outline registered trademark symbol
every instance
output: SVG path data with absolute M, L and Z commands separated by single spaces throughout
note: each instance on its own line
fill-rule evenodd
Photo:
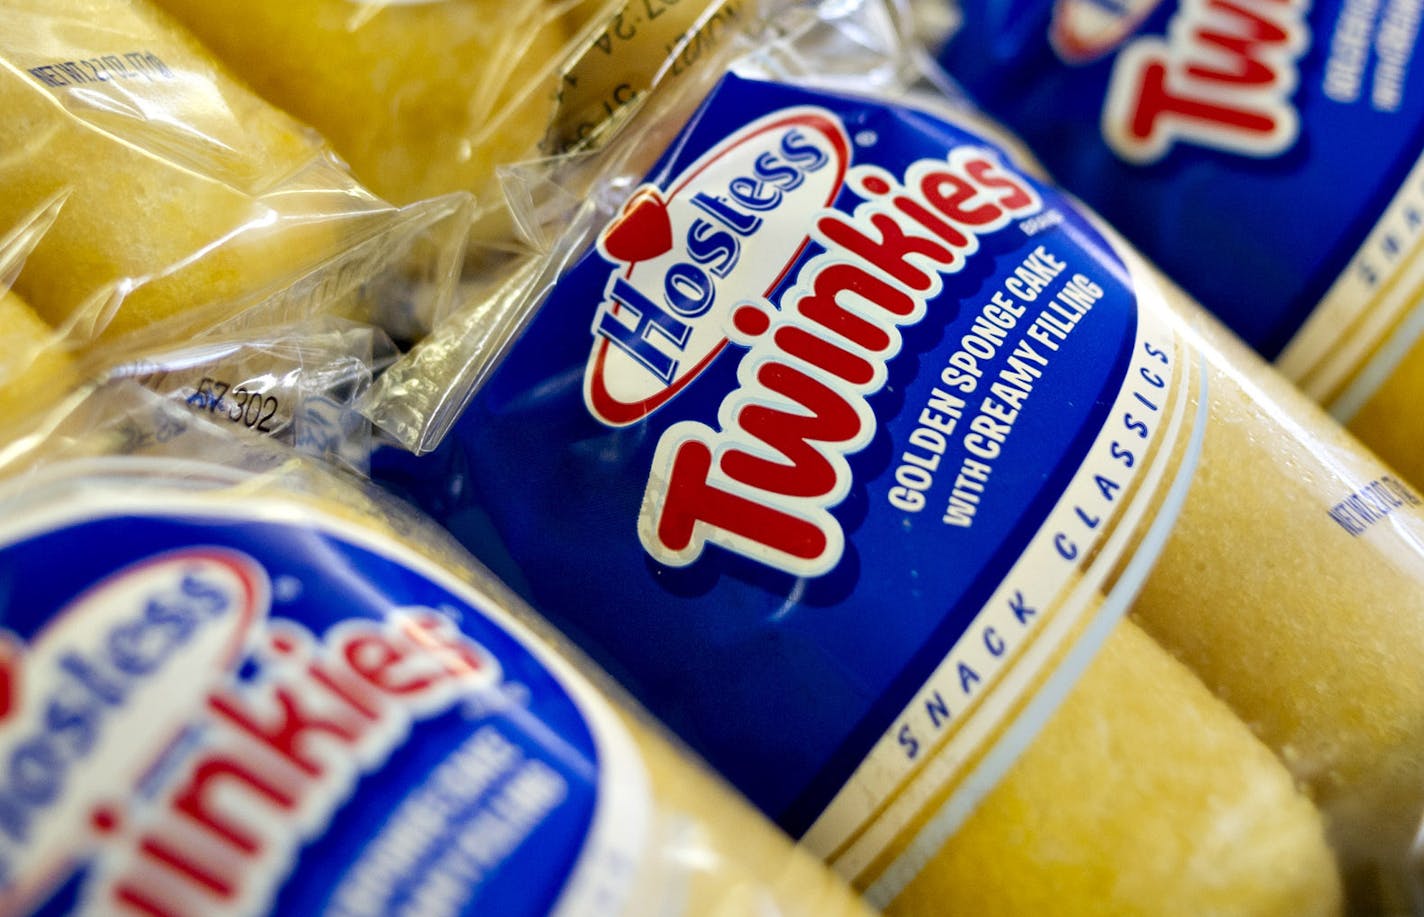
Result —
M 302 583 L 295 576 L 284 575 L 276 578 L 273 584 L 273 595 L 276 600 L 282 602 L 293 602 L 301 595 L 303 589 Z
M 878 136 L 876 132 L 871 130 L 864 130 L 855 135 L 855 143 L 860 146 L 865 147 L 874 145 L 878 140 Z

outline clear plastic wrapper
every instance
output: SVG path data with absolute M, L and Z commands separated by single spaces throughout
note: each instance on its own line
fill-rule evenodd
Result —
M 396 359 L 396 347 L 380 329 L 326 316 L 296 325 L 248 330 L 235 337 L 207 336 L 199 343 L 145 353 L 115 366 L 95 368 L 102 385 L 131 380 L 188 407 L 192 411 L 222 425 L 272 438 L 301 452 L 361 470 L 371 447 L 369 421 L 358 409 L 376 374 Z
M 950 72 L 987 111 L 1021 134 L 1063 186 L 1083 198 L 1195 297 L 1413 482 L 1424 481 L 1424 426 L 1417 406 L 1424 394 L 1420 264 L 1424 142 L 1424 68 L 1418 67 L 1419 15 L 1409 4 L 1329 2 L 1311 4 L 1145 3 L 1109 8 L 1086 2 L 1001 3 L 990 0 L 915 0 L 927 37 Z
M 266 314 L 273 319 L 295 312 L 296 324 L 264 324 L 239 320 L 240 331 L 210 330 L 180 345 L 169 341 L 163 329 L 131 335 L 121 343 L 87 348 L 46 324 L 10 286 L 57 215 L 58 206 L 40 210 L 0 241 L 0 318 L 9 332 L 0 354 L 0 440 L 20 436 L 58 403 L 81 389 L 131 379 L 213 418 L 360 470 L 370 449 L 370 422 L 357 410 L 375 375 L 396 358 L 397 349 L 385 330 L 328 315 L 300 320 L 304 308 L 274 308 Z M 278 303 L 309 303 L 342 298 L 333 289 L 353 290 L 363 284 L 377 284 L 379 273 L 362 274 L 359 268 L 326 275 L 321 270 L 309 280 L 320 289 L 314 296 L 291 288 L 278 295 Z
M 443 400 L 391 387 L 374 411 L 429 433 L 430 405 L 464 411 L 431 455 L 377 452 L 372 476 L 429 511 L 779 822 L 892 913 L 1394 913 L 1411 907 L 1412 847 L 1424 807 L 1424 681 L 1409 676 L 1424 659 L 1424 513 L 1416 493 L 1211 320 L 1088 210 L 1040 179 L 998 127 L 926 86 L 889 10 L 870 2 L 774 9 L 765 31 L 723 47 L 754 53 L 652 97 L 599 157 L 538 172 L 514 198 L 532 253 L 463 319 L 508 341 L 465 349 L 438 332 L 420 374 L 428 388 L 452 380 Z
M 159 0 L 159 4 L 185 23 L 265 97 L 320 130 L 369 188 L 401 204 L 455 190 L 486 191 L 500 162 L 529 157 L 546 129 L 554 105 L 553 86 L 539 78 L 571 37 L 570 2 L 505 3 L 498 0 L 437 0 L 419 3 L 331 0 L 294 4 L 268 0 L 251 4 Z M 517 110 L 500 114 L 518 98 Z M 525 92 L 536 80 L 541 91 Z
M 445 308 L 468 219 L 468 198 L 454 195 L 398 211 L 359 186 L 314 133 L 244 88 L 177 24 L 146 3 L 123 0 L 65 0 L 59 3 L 8 3 L 0 13 L 0 97 L 3 101 L 0 226 L 19 226 L 38 212 L 53 212 L 52 220 L 27 257 L 13 288 L 46 321 L 76 344 L 115 339 L 143 329 L 169 341 L 259 314 L 287 319 L 325 309 L 380 323 L 402 337 L 422 334 Z
M 274 0 L 243 4 L 160 0 L 160 4 L 184 22 L 264 96 L 319 129 L 373 191 L 401 203 L 458 189 L 497 203 L 496 167 L 537 156 L 569 154 L 595 143 L 619 117 L 636 108 L 650 83 L 689 71 L 751 3 L 747 0 L 578 0 L 507 3 L 496 0 L 437 0 L 413 4 L 380 0 L 323 0 L 295 5 Z
M 0 864 L 0 890 L 7 913 L 397 914 L 868 915 L 859 899 L 669 741 L 443 533 L 392 499 L 273 443 L 235 435 L 140 387 L 118 382 L 50 417 L 44 432 L 9 444 L 0 463 L 0 617 L 4 630 Z

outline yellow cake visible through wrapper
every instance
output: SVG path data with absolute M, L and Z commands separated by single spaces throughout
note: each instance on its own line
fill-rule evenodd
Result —
M 1208 330 L 1202 344 L 1217 352 L 1212 376 L 1213 414 L 1190 495 L 1174 531 L 1133 610 L 1139 623 L 1195 671 L 1276 752 L 1324 810 L 1332 843 L 1341 857 L 1353 896 L 1376 908 L 1399 907 L 1410 846 L 1424 810 L 1424 679 L 1411 675 L 1424 664 L 1424 513 L 1419 496 L 1279 378 L 1265 372 L 1257 359 L 1224 333 Z
M 1319 814 L 1294 786 L 1290 775 L 1227 707 L 1132 623 L 1119 626 L 1043 732 L 950 840 L 928 861 L 886 912 L 927 917 L 938 914 L 1013 915 L 1043 914 L 1250 915 L 1304 917 L 1339 913 L 1340 885 Z
M 569 1 L 438 0 L 421 3 L 389 3 L 378 0 L 335 0 L 223 2 L 208 0 L 158 0 L 269 100 L 319 129 L 365 184 L 387 198 L 401 204 L 458 189 L 489 193 L 496 165 L 532 157 L 553 110 L 553 85 L 526 95 L 528 84 L 549 68 L 571 33 L 562 13 Z M 517 97 L 521 103 L 494 127 L 495 115 Z
M 280 291 L 389 223 L 395 210 L 358 186 L 325 149 L 319 137 L 239 84 L 187 33 L 147 3 L 118 0 L 20 1 L 0 8 L 0 187 L 0 227 L 13 225 L 38 208 L 58 201 L 57 217 L 29 256 L 15 287 L 50 325 L 69 327 L 78 340 L 117 337 L 143 327 L 164 323 L 175 338 L 229 317 L 234 309 Z
M 137 694 L 205 648 L 174 628 L 232 625 L 244 639 L 215 668 L 190 677 L 153 715 L 191 727 L 176 749 L 167 733 L 99 731 L 64 761 L 71 773 L 95 762 L 83 757 L 127 754 L 130 742 L 169 748 L 164 768 L 100 768 L 92 781 L 105 784 L 98 816 L 75 804 L 50 816 L 74 830 L 48 839 L 64 854 L 57 869 L 22 869 L 8 881 L 33 901 L 45 901 L 68 878 L 83 888 L 88 905 L 183 902 L 210 908 L 234 893 L 275 895 L 284 884 L 305 881 L 292 865 L 317 863 L 349 902 L 354 889 L 395 887 L 395 900 L 459 900 L 479 894 L 489 877 L 456 856 L 451 867 L 389 871 L 390 862 L 447 831 L 474 863 L 493 862 L 516 873 L 548 854 L 526 838 L 564 798 L 528 776 L 556 774 L 539 754 L 574 761 L 575 777 L 596 786 L 596 808 L 556 885 L 506 883 L 500 892 L 520 906 L 562 900 L 610 917 L 776 915 L 783 917 L 870 917 L 872 911 L 811 855 L 800 849 L 678 746 L 447 536 L 405 506 L 278 447 L 247 442 L 137 388 L 118 385 L 51 419 L 51 437 L 0 457 L 0 570 L 8 572 L 6 550 L 27 539 L 100 518 L 121 518 L 134 533 L 154 531 L 154 520 L 184 528 L 193 542 L 110 570 L 88 571 L 99 591 L 126 578 L 130 584 L 184 554 L 190 567 L 142 633 L 172 654 L 124 683 Z M 350 641 L 343 655 L 324 645 L 431 609 L 397 604 L 432 581 L 468 607 L 441 606 L 450 630 L 461 613 L 475 619 L 468 634 L 502 633 L 504 643 L 435 644 L 428 654 L 465 681 L 444 707 L 401 709 L 397 702 L 445 674 L 426 658 L 393 658 L 375 635 Z M 337 542 L 399 565 L 399 582 L 366 578 L 357 608 L 327 608 L 317 570 Z M 266 699 L 286 710 L 291 745 L 257 731 L 236 741 L 211 718 L 213 709 L 260 708 Z M 364 817 L 359 778 L 388 766 L 426 778 L 401 785 L 389 821 Z M 259 614 L 243 617 L 227 607 L 196 621 L 187 606 L 214 596 L 215 567 L 238 570 Z M 110 603 L 22 610 L 30 614 L 64 611 L 109 626 L 128 594 L 112 589 Z M 233 531 L 258 525 L 280 528 L 281 544 L 233 547 Z M 149 864 L 127 853 L 142 834 L 149 856 L 176 829 L 200 840 L 180 849 L 164 847 Z M 577 724 L 542 718 L 554 691 L 579 710 Z M 263 841 L 284 854 L 264 858 L 229 840 L 260 828 Z M 484 741 L 479 736 L 503 737 L 492 717 L 518 722 L 529 745 Z M 229 839 L 207 872 L 182 871 L 216 839 Z M 279 658 L 296 634 L 317 643 L 316 655 L 296 661 Z M 410 760 L 412 734 L 434 735 L 444 743 Z M 40 643 L 9 640 L 10 660 L 39 656 Z M 501 713 L 506 691 L 545 703 Z M 392 686 L 381 697 L 352 676 L 357 669 Z M 527 686 L 499 672 L 503 658 L 512 658 Z M 593 735 L 596 760 L 585 759 L 579 728 Z M 233 672 L 244 660 L 264 677 L 249 681 Z M 0 593 L 0 622 L 21 614 Z M 317 611 L 337 619 L 324 629 L 309 629 Z M 101 830 L 116 810 L 127 830 Z M 384 755 L 357 757 L 382 741 L 390 745 Z M 96 552 L 126 553 L 127 548 L 89 543 Z M 306 577 L 279 576 L 289 562 Z M 69 786 L 71 796 L 95 792 L 92 786 Z M 333 697 L 357 707 L 332 708 Z M 330 814 L 313 825 L 312 810 Z
M 79 379 L 78 373 L 59 336 L 13 291 L 2 291 L 0 295 L 0 329 L 4 329 L 4 341 L 0 348 L 0 442 L 11 424 L 62 398 L 74 388 Z

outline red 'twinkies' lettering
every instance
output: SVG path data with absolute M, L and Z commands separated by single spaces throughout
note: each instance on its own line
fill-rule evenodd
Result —
M 987 201 L 971 205 L 973 201 L 981 195 L 981 190 L 974 182 L 946 171 L 929 173 L 918 184 L 923 196 L 942 213 L 961 224 L 976 227 L 989 225 L 1002 216 L 1002 211 L 994 204 Z
M 669 549 L 680 552 L 702 546 L 695 536 L 699 525 L 712 528 L 728 536 L 765 547 L 786 556 L 808 560 L 818 557 L 826 548 L 826 537 L 819 526 L 753 499 L 746 498 L 711 484 L 708 477 L 713 465 L 711 452 L 703 442 L 691 441 L 676 451 L 657 532 L 660 542 Z
M 882 213 L 871 215 L 868 227 L 862 228 L 848 222 L 837 212 L 833 211 L 818 220 L 817 227 L 830 243 L 885 271 L 910 290 L 923 291 L 931 287 L 933 274 L 907 261 L 911 255 L 922 255 L 946 268 L 954 261 L 950 250 L 930 239 L 910 235 L 894 216 Z M 871 227 L 879 234 L 880 240 L 876 241 L 867 232 Z
M 323 645 L 291 621 L 271 624 L 263 677 L 212 692 L 206 701 L 210 719 L 203 727 L 206 742 L 179 766 L 156 816 L 125 830 L 121 818 L 106 809 L 96 814 L 96 821 L 109 836 L 121 831 L 95 900 L 106 911 L 155 915 L 252 913 L 263 909 L 296 849 L 349 796 L 363 770 L 378 766 L 408 735 L 413 721 L 447 709 L 477 684 L 491 684 L 500 676 L 497 662 L 446 619 L 428 609 L 402 610 L 385 622 L 352 619 L 328 630 Z
M 832 388 L 800 370 L 780 363 L 768 363 L 758 368 L 757 379 L 768 391 L 784 395 L 791 403 L 791 411 L 755 404 L 743 406 L 735 418 L 741 428 L 757 441 L 770 447 L 789 462 L 732 447 L 722 457 L 722 466 L 730 476 L 761 490 L 793 497 L 815 497 L 831 492 L 836 484 L 836 470 L 816 444 L 850 442 L 861 432 L 861 422 L 854 409 Z
M 1220 130 L 1229 130 L 1245 135 L 1268 136 L 1277 129 L 1277 119 L 1270 115 L 1231 105 L 1214 103 L 1200 98 L 1173 95 L 1167 86 L 1168 66 L 1161 62 L 1148 62 L 1139 75 L 1138 104 L 1129 128 L 1132 136 L 1144 142 L 1149 141 L 1163 129 L 1164 119 L 1177 118 L 1196 125 L 1211 125 Z
M 894 339 L 883 327 L 842 304 L 842 294 L 850 293 L 895 315 L 908 316 L 914 312 L 915 299 L 888 282 L 868 273 L 854 264 L 831 264 L 814 278 L 811 291 L 797 302 L 798 313 L 810 319 L 823 329 L 874 353 L 885 353 L 890 347 Z
M 221 781 L 243 785 L 264 797 L 272 804 L 282 809 L 291 809 L 295 803 L 294 795 L 257 774 L 247 763 L 214 754 L 194 768 L 190 778 L 174 799 L 173 808 L 244 853 L 254 853 L 260 844 L 256 835 L 231 814 L 223 815 L 217 811 L 213 789 Z
M 235 890 L 234 882 L 200 863 L 175 846 L 153 837 L 145 837 L 139 847 L 148 858 L 165 865 L 222 899 L 232 898 Z
M 403 648 L 394 645 L 382 635 L 368 635 L 351 640 L 344 648 L 344 655 L 353 672 L 382 691 L 398 695 L 424 691 L 447 674 L 442 667 L 438 667 L 435 662 L 422 654 L 412 659 Z
M 1114 66 L 1103 116 L 1104 138 L 1119 155 L 1132 162 L 1152 162 L 1164 155 L 1179 141 L 1260 157 L 1277 155 L 1292 146 L 1298 133 L 1298 115 L 1289 99 L 1298 82 L 1297 60 L 1309 43 L 1303 8 L 1297 0 L 1184 0 L 1168 27 L 1166 38 L 1143 37 L 1124 47 Z
M 319 734 L 347 745 L 356 739 L 363 724 L 319 718 L 308 710 L 302 709 L 301 695 L 284 686 L 274 691 L 274 699 L 280 708 L 280 714 L 267 724 L 260 723 L 257 716 L 244 709 L 241 701 L 229 695 L 216 695 L 209 699 L 209 706 L 221 716 L 234 724 L 310 776 L 317 776 L 323 771 L 319 761 L 312 757 L 308 740 Z
M 841 379 L 854 384 L 866 384 L 873 380 L 875 373 L 874 365 L 871 361 L 840 346 L 824 337 L 815 335 L 795 326 L 784 326 L 775 331 L 775 342 L 782 351 L 815 367 L 826 370 Z

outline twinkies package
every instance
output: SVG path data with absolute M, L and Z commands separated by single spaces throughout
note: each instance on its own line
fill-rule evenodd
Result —
M 954 26 L 931 37 L 946 68 L 984 108 L 1021 135 L 1062 185 L 1097 209 L 1154 261 L 1297 384 L 1415 482 L 1424 480 L 1424 429 L 1418 406 L 1424 380 L 1419 264 L 1424 142 L 1424 73 L 1413 61 L 1419 46 L 1419 11 L 1408 3 L 1239 3 L 1214 0 L 1104 4 L 1069 0 L 1013 2 L 922 2 L 925 14 L 948 14 Z
M 1412 842 L 1424 811 L 1424 682 L 1411 676 L 1424 658 L 1424 519 L 1419 495 L 1213 323 L 1089 210 L 1031 173 L 973 113 L 920 90 L 886 9 L 835 2 L 772 20 L 766 51 L 739 60 L 686 112 L 675 136 L 665 123 L 631 121 L 540 274 L 526 279 L 528 318 L 501 359 L 492 360 L 443 444 L 422 457 L 387 448 L 373 456 L 373 477 L 430 512 L 791 833 L 893 914 L 1385 914 L 1408 904 Z
M 470 204 L 459 195 L 398 209 L 360 187 L 318 136 L 244 87 L 178 24 L 142 0 L 7 2 L 0 11 L 0 147 L 0 233 L 45 219 L 12 289 L 47 323 L 80 347 L 147 333 L 155 340 L 175 341 L 259 313 L 286 319 L 323 310 L 383 324 L 400 336 L 417 337 L 440 316 L 448 299 Z
M 244 441 L 141 389 L 118 385 L 82 402 L 24 449 L 8 448 L 0 491 L 0 685 L 0 900 L 9 914 L 396 915 L 869 915 L 859 899 L 631 710 L 466 554 L 412 511 L 269 442 Z

